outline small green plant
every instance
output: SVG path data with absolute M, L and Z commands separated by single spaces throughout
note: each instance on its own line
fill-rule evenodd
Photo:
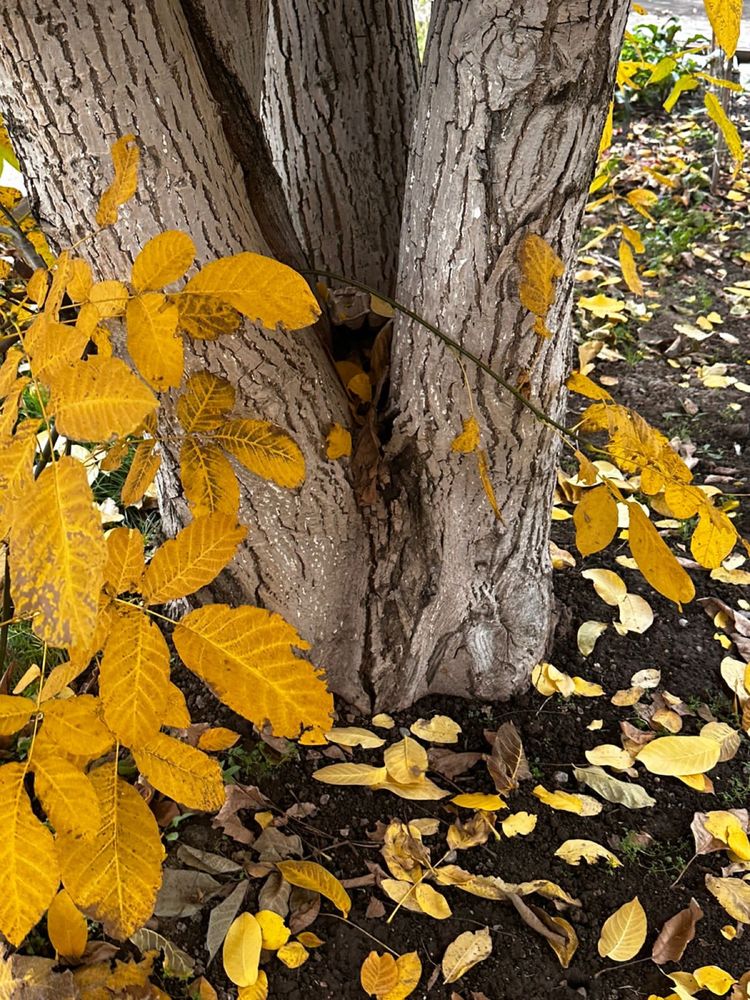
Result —
M 229 783 L 241 782 L 246 783 L 257 781 L 260 777 L 299 759 L 299 752 L 296 745 L 289 742 L 280 753 L 260 741 L 251 747 L 247 747 L 240 744 L 228 750 L 222 763 L 222 772 L 225 781 Z

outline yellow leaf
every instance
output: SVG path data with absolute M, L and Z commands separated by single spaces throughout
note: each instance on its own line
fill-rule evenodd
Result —
M 51 902 L 47 914 L 47 932 L 51 943 L 57 954 L 68 960 L 76 960 L 81 958 L 85 950 L 88 939 L 88 932 L 86 920 L 74 904 L 66 890 L 62 888 Z
M 127 288 L 122 282 L 114 280 L 95 282 L 89 289 L 88 301 L 94 306 L 100 319 L 106 319 L 121 316 L 125 311 L 129 296 Z
M 334 423 L 326 438 L 326 455 L 329 460 L 336 460 L 340 458 L 350 456 L 352 451 L 352 439 L 351 434 L 348 430 L 337 423 Z
M 324 783 L 339 785 L 371 786 L 380 785 L 388 779 L 388 773 L 385 767 L 373 767 L 372 765 L 351 763 L 341 763 L 327 766 L 319 769 L 312 774 L 315 779 Z
M 566 811 L 581 814 L 583 813 L 583 804 L 581 796 L 574 794 L 561 791 L 550 792 L 541 785 L 537 785 L 532 791 L 532 794 L 545 804 L 557 810 Z
M 86 839 L 94 836 L 100 828 L 101 818 L 98 799 L 90 780 L 84 772 L 58 753 L 55 744 L 43 748 L 35 744 L 30 764 L 35 776 L 34 789 L 50 822 L 57 832 L 63 832 Z
M 625 303 L 623 301 L 609 297 L 600 293 L 592 297 L 580 297 L 578 300 L 578 306 L 583 309 L 588 311 L 598 318 L 608 320 L 620 322 L 625 322 L 628 318 L 622 313 Z
M 154 441 L 148 440 L 140 443 L 135 448 L 130 468 L 121 491 L 121 499 L 123 504 L 127 506 L 136 504 L 141 500 L 153 482 L 160 465 L 161 459 L 159 453 L 154 451 Z
M 601 157 L 610 147 L 612 142 L 613 132 L 614 101 L 610 101 L 608 111 L 598 149 L 598 157 Z
M 221 513 L 237 517 L 240 503 L 240 488 L 232 466 L 220 448 L 214 445 L 201 443 L 192 437 L 186 437 L 183 442 L 180 452 L 180 472 L 183 489 L 192 509 L 195 518 L 200 518 L 213 513 Z
M 177 305 L 179 316 L 179 327 L 191 337 L 196 339 L 213 340 L 236 331 L 241 321 L 241 314 L 233 308 L 212 295 L 186 294 L 181 292 L 169 297 Z
M 396 959 L 396 964 L 398 975 L 398 982 L 396 986 L 379 1000 L 405 1000 L 417 987 L 422 974 L 422 967 L 421 962 L 416 952 L 408 952 Z
M 80 258 L 73 258 L 70 262 L 70 274 L 67 285 L 67 293 L 73 302 L 82 303 L 88 299 L 89 293 L 93 283 L 91 268 L 87 261 Z
M 195 519 L 174 538 L 167 541 L 155 553 L 144 574 L 142 593 L 147 604 L 162 604 L 191 594 L 212 581 L 233 559 L 238 545 L 246 536 L 246 529 L 236 524 L 236 518 L 232 515 L 217 513 Z
M 169 303 L 161 292 L 148 292 L 129 300 L 126 311 L 127 349 L 132 359 L 144 379 L 157 391 L 162 392 L 178 386 L 182 380 L 184 365 L 182 338 L 177 334 L 178 311 L 176 306 Z
M 402 798 L 415 801 L 430 800 L 440 800 L 451 793 L 440 788 L 429 779 L 423 778 L 420 782 L 405 784 L 389 780 L 372 786 L 374 790 L 386 790 Z
M 278 959 L 287 967 L 291 969 L 296 969 L 305 963 L 309 957 L 309 953 L 305 947 L 298 941 L 292 941 L 279 948 L 276 954 Z
M 228 749 L 236 744 L 240 738 L 240 734 L 232 730 L 222 727 L 215 727 L 206 730 L 201 733 L 198 739 L 198 745 L 199 749 L 209 752 L 219 752 Z
M 268 910 L 261 910 L 255 915 L 262 932 L 262 949 L 277 950 L 289 941 L 290 931 L 282 917 L 274 911 Z
M 738 539 L 737 532 L 728 516 L 710 503 L 702 503 L 699 512 L 699 520 L 691 539 L 691 553 L 700 565 L 710 569 L 715 569 L 721 566 L 724 560 L 731 552 Z
M 665 111 L 671 112 L 682 93 L 691 90 L 695 89 L 699 86 L 699 82 L 692 74 L 683 74 L 678 78 L 663 105 Z
M 585 752 L 586 759 L 591 764 L 597 766 L 610 767 L 616 770 L 626 770 L 632 766 L 633 760 L 630 754 L 624 749 L 613 744 L 603 744 Z
M 180 729 L 185 729 L 189 727 L 191 722 L 190 714 L 184 694 L 175 684 L 170 681 L 167 691 L 167 700 L 162 715 L 162 724 L 165 726 Z
M 35 702 L 30 698 L 0 694 L 0 736 L 10 736 L 22 729 L 28 722 L 36 707 Z
M 420 781 L 424 776 L 427 769 L 428 762 L 426 750 L 420 744 L 408 737 L 404 737 L 402 740 L 388 747 L 384 753 L 384 763 L 391 778 L 399 784 L 408 785 Z
M 651 221 L 654 221 L 648 209 L 656 205 L 658 201 L 658 195 L 649 189 L 639 188 L 631 191 L 627 193 L 626 198 L 630 205 L 640 214 Z
M 369 996 L 381 997 L 396 987 L 399 981 L 399 975 L 396 961 L 392 955 L 388 953 L 381 955 L 372 950 L 366 957 L 360 969 L 360 982 L 363 989 Z
M 444 896 L 425 883 L 414 884 L 410 882 L 387 878 L 381 880 L 381 887 L 388 897 L 410 911 L 424 914 L 440 920 L 449 918 L 452 914 L 450 907 Z
M 457 742 L 459 735 L 462 731 L 461 726 L 448 716 L 437 715 L 428 720 L 419 718 L 410 727 L 410 731 L 416 736 L 429 742 L 444 744 L 452 744 Z
M 608 487 L 603 484 L 586 491 L 574 511 L 573 517 L 576 530 L 576 545 L 582 555 L 586 556 L 600 551 L 610 544 L 616 533 L 618 525 L 618 517 L 617 504 Z
M 346 919 L 351 907 L 350 898 L 338 879 L 317 863 L 306 861 L 282 861 L 275 864 L 286 881 L 295 886 L 317 892 L 329 899 L 338 908 Z
M 267 1000 L 269 993 L 269 987 L 267 975 L 264 970 L 259 970 L 257 980 L 252 986 L 242 987 L 239 989 L 238 1000 Z M 201 994 L 200 1000 L 204 1000 Z
M 707 813 L 704 822 L 705 830 L 715 838 L 725 844 L 740 861 L 750 861 L 750 841 L 738 817 L 731 812 L 719 810 Z
M 493 485 L 490 477 L 488 460 L 486 452 L 483 450 L 476 451 L 479 477 L 486 497 L 497 519 L 502 521 L 502 515 L 498 504 L 496 498 Z
M 736 51 L 739 38 L 743 4 L 743 0 L 704 0 L 704 6 L 718 43 L 724 51 L 729 59 L 733 57 Z
M 244 252 L 209 263 L 187 283 L 181 295 L 188 296 L 194 294 L 211 297 L 235 309 L 252 321 L 272 330 L 280 323 L 293 331 L 312 325 L 321 312 L 308 283 L 292 269 L 270 258 L 248 252 Z
M 742 879 L 729 877 L 721 878 L 708 874 L 705 878 L 706 887 L 715 897 L 721 905 L 732 918 L 744 924 L 750 924 L 750 884 Z
M 113 736 L 101 720 L 99 700 L 91 695 L 80 695 L 70 698 L 44 702 L 42 708 L 44 715 L 42 734 L 67 752 L 77 757 L 82 757 L 89 761 L 101 756 L 110 750 L 114 742 Z
M 107 724 L 120 740 L 130 747 L 140 747 L 152 739 L 159 731 L 168 694 L 169 676 L 169 650 L 160 629 L 140 610 L 134 608 L 120 610 L 105 646 L 100 665 L 99 689 Z
M 208 372 L 200 372 L 189 377 L 184 391 L 178 399 L 176 409 L 178 419 L 187 433 L 206 432 L 214 430 L 224 422 L 226 416 L 235 405 L 235 389 L 227 380 Z
M 630 517 L 628 539 L 632 554 L 638 565 L 640 571 L 648 582 L 660 593 L 677 604 L 686 603 L 692 600 L 696 592 L 691 579 L 669 549 L 637 502 L 627 501 Z
M 35 378 L 46 384 L 54 384 L 55 377 L 68 366 L 79 362 L 89 339 L 85 332 L 75 327 L 54 322 L 44 314 L 40 314 L 25 334 L 24 345 L 31 360 L 31 367 Z
M 377 748 L 385 744 L 385 740 L 378 736 L 368 730 L 358 727 L 342 727 L 332 729 L 325 733 L 325 736 L 328 741 L 344 746 L 353 747 L 357 746 L 369 749 Z
M 102 587 L 106 552 L 99 514 L 94 507 L 85 467 L 74 458 L 63 456 L 46 467 L 27 491 L 23 504 L 18 505 L 11 530 L 10 561 L 13 600 L 16 613 L 21 618 L 34 617 L 33 627 L 36 634 L 52 646 L 63 647 L 87 643 L 95 630 L 98 608 L 98 597 Z
M 714 740 L 701 736 L 667 736 L 657 738 L 645 745 L 637 754 L 636 759 L 645 766 L 648 771 L 655 774 L 671 776 L 702 774 L 710 770 L 718 763 L 721 752 L 721 745 Z
M 521 281 L 519 287 L 519 298 L 522 305 L 536 316 L 540 322 L 534 326 L 537 332 L 544 336 L 551 336 L 545 325 L 547 315 L 556 298 L 556 282 L 564 273 L 564 264 L 547 242 L 537 234 L 527 233 L 519 246 L 518 259 L 521 275 Z
M 509 815 L 501 822 L 502 830 L 506 837 L 513 837 L 517 835 L 525 836 L 531 833 L 535 828 L 537 824 L 537 816 L 524 811 L 520 811 Z
M 177 230 L 170 230 L 161 233 L 150 239 L 136 257 L 132 267 L 131 282 L 136 292 L 141 293 L 145 291 L 160 290 L 181 278 L 192 264 L 196 254 L 195 244 L 189 235 Z
M 583 571 L 581 575 L 583 578 L 591 581 L 598 596 L 606 603 L 611 606 L 617 607 L 627 595 L 627 588 L 621 577 L 611 570 L 598 568 Z
M 0 870 L 2 874 L 2 892 L 0 896 L 0 930 L 12 946 L 19 946 L 47 909 L 56 893 L 61 878 L 56 848 L 51 832 L 35 817 L 24 787 L 25 765 L 18 763 L 11 763 L 0 767 Z
M 140 927 L 150 918 L 161 879 L 161 865 L 164 853 L 156 820 L 143 799 L 137 791 L 117 776 L 116 768 L 110 763 L 93 771 L 90 776 L 100 802 L 102 825 L 95 838 L 86 841 L 63 834 L 58 834 L 63 883 L 74 902 L 86 915 L 103 923 L 105 933 L 118 939 L 127 937 Z
M 157 400 L 153 393 L 131 370 L 121 359 L 96 357 L 70 365 L 56 373 L 53 388 L 53 405 L 58 431 L 77 441 L 106 441 L 114 436 L 121 437 L 132 433 L 157 406 Z
M 634 294 L 642 297 L 644 293 L 643 285 L 639 274 L 632 250 L 628 242 L 623 239 L 620 243 L 619 248 L 619 260 L 622 273 L 629 290 Z
M 714 965 L 699 967 L 693 973 L 694 978 L 701 988 L 706 988 L 716 995 L 723 996 L 736 981 L 736 979 L 722 969 Z
M 566 381 L 567 388 L 575 393 L 591 399 L 603 401 L 612 401 L 612 396 L 603 388 L 595 383 L 592 379 L 578 371 L 571 374 Z
M 297 939 L 308 949 L 313 949 L 322 946 L 325 942 L 312 932 L 305 931 L 297 935 Z
M 498 795 L 479 793 L 465 793 L 453 797 L 450 801 L 461 807 L 471 809 L 487 811 L 496 811 L 503 808 L 507 808 L 507 804 Z
M 224 804 L 225 794 L 221 770 L 217 762 L 199 750 L 163 733 L 157 733 L 148 742 L 133 748 L 133 757 L 140 772 L 156 789 L 175 801 L 191 809 L 207 811 L 216 811 Z
M 96 224 L 101 227 L 114 224 L 118 219 L 118 208 L 127 202 L 136 192 L 138 168 L 140 156 L 134 135 L 128 134 L 119 139 L 112 145 L 111 150 L 115 176 L 111 184 L 101 197 L 96 216 Z
M 720 102 L 712 92 L 706 91 L 704 98 L 705 107 L 710 118 L 717 124 L 723 135 L 728 149 L 735 162 L 737 171 L 741 167 L 744 157 L 744 152 L 742 140 L 736 126 L 727 116 Z
M 632 247 L 635 253 L 640 254 L 645 253 L 645 246 L 642 237 L 638 231 L 624 224 L 622 224 L 620 228 L 623 235 Z
M 305 481 L 305 460 L 297 444 L 284 431 L 269 422 L 240 418 L 224 421 L 212 436 L 212 440 L 222 447 L 253 473 L 286 488 L 297 488 Z
M 644 943 L 647 932 L 647 917 L 637 896 L 633 900 L 623 905 L 610 916 L 603 925 L 598 943 L 598 955 L 620 962 L 628 961 L 637 955 Z
M 240 987 L 254 986 L 258 978 L 260 954 L 262 946 L 262 930 L 257 920 L 252 914 L 244 912 L 235 919 L 230 926 L 225 937 L 222 951 L 224 971 L 231 982 Z
M 445 983 L 453 983 L 463 976 L 466 972 L 479 962 L 489 957 L 492 951 L 492 941 L 489 928 L 485 927 L 475 932 L 467 931 L 459 935 L 447 948 L 443 957 L 441 965 Z
M 139 530 L 119 526 L 109 533 L 106 540 L 107 552 L 107 561 L 104 574 L 105 585 L 110 593 L 115 596 L 128 591 L 139 591 L 145 566 L 144 557 L 144 536 Z
M 292 645 L 303 650 L 310 647 L 298 635 L 295 629 L 279 616 L 263 609 L 246 606 L 234 609 L 221 604 L 205 606 L 189 613 L 176 626 L 173 638 L 179 655 L 188 668 L 205 680 L 223 702 L 239 714 L 261 727 L 268 721 L 277 736 L 297 737 L 302 728 L 319 726 L 324 732 L 330 729 L 333 703 L 320 672 L 292 652 Z
M 606 860 L 611 867 L 620 867 L 622 864 L 612 852 L 595 842 L 583 839 L 571 839 L 565 841 L 554 853 L 569 865 L 579 865 L 582 859 L 589 864 L 594 864 L 601 859 Z
M 451 445 L 452 452 L 467 453 L 475 452 L 479 446 L 480 438 L 480 429 L 476 418 L 473 416 L 463 420 L 463 431 L 455 437 Z

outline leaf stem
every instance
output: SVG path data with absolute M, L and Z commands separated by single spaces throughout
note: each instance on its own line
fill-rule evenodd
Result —
M 397 958 L 401 958 L 401 955 L 385 943 L 368 932 L 357 924 L 336 914 L 328 913 L 320 913 L 318 917 L 325 917 L 338 920 L 350 927 L 355 929 L 389 952 Z
M 464 357 L 470 360 L 495 381 L 513 395 L 520 404 L 534 414 L 537 419 L 558 431 L 568 442 L 573 432 L 556 421 L 524 396 L 518 389 L 492 369 L 486 362 L 445 333 L 441 329 L 413 310 L 391 297 L 362 282 L 326 269 L 315 267 L 311 269 L 301 269 L 300 274 L 321 276 L 331 280 L 337 280 L 374 295 L 404 315 L 418 323 L 447 345 Z
M 7 652 L 9 633 L 9 626 L 13 622 L 11 597 L 10 590 L 10 570 L 8 556 L 8 550 L 6 545 L 5 550 L 5 563 L 3 577 L 2 613 L 2 622 L 0 625 L 0 677 L 4 671 Z

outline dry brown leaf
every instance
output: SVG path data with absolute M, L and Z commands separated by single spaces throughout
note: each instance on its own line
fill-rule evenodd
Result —
M 670 962 L 679 962 L 687 946 L 695 936 L 697 922 L 703 917 L 703 912 L 695 899 L 691 898 L 688 907 L 680 911 L 665 922 L 652 948 L 652 959 L 658 966 Z

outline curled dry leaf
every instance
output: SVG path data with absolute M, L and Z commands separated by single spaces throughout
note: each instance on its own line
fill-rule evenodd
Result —
M 647 668 L 638 671 L 631 677 L 630 682 L 633 687 L 638 687 L 645 691 L 658 687 L 661 680 L 661 671 L 654 668 Z
M 454 751 L 442 748 L 431 748 L 428 752 L 429 768 L 448 779 L 452 780 L 465 773 L 483 759 L 487 759 L 483 754 L 475 752 L 466 752 L 458 753 Z
M 485 960 L 492 953 L 492 941 L 489 928 L 485 927 L 479 931 L 473 932 L 468 931 L 461 934 L 448 946 L 442 960 L 441 967 L 446 985 L 455 982 L 459 979 L 470 969 L 481 961 Z
M 524 923 L 543 937 L 555 953 L 562 967 L 567 968 L 578 946 L 578 938 L 574 929 L 570 923 L 562 918 L 549 916 L 540 906 L 526 902 L 521 896 L 512 895 L 511 901 Z
M 428 720 L 419 718 L 410 727 L 410 731 L 416 736 L 426 741 L 441 744 L 452 744 L 458 742 L 458 737 L 462 730 L 460 725 L 447 716 L 437 715 Z
M 617 607 L 627 594 L 627 586 L 620 576 L 611 570 L 596 568 L 582 571 L 581 575 L 583 578 L 591 581 L 598 596 L 606 603 L 611 606 Z
M 606 957 L 621 962 L 629 961 L 637 955 L 644 943 L 647 932 L 647 917 L 637 896 L 634 899 L 617 909 L 603 924 L 598 944 L 598 951 L 601 957 Z
M 703 912 L 695 899 L 691 899 L 688 907 L 680 911 L 665 922 L 652 948 L 652 959 L 658 966 L 670 962 L 679 962 L 687 946 L 693 939 L 695 935 L 697 922 L 703 917 Z
M 371 718 L 371 724 L 377 728 L 389 730 L 395 727 L 395 722 L 389 714 L 385 713 L 379 713 Z
M 579 652 L 585 657 L 589 656 L 594 650 L 597 640 L 608 629 L 608 623 L 595 620 L 590 620 L 582 623 L 577 632 L 577 644 Z
M 568 839 L 555 851 L 555 855 L 570 865 L 579 865 L 582 859 L 589 864 L 594 864 L 601 859 L 606 860 L 611 867 L 621 867 L 622 864 L 616 856 L 606 848 L 595 842 L 583 839 Z
M 531 775 L 520 735 L 514 723 L 510 720 L 499 727 L 492 740 L 492 748 L 490 756 L 486 758 L 488 770 L 498 792 L 505 795 L 518 787 L 519 782 L 529 779 Z

